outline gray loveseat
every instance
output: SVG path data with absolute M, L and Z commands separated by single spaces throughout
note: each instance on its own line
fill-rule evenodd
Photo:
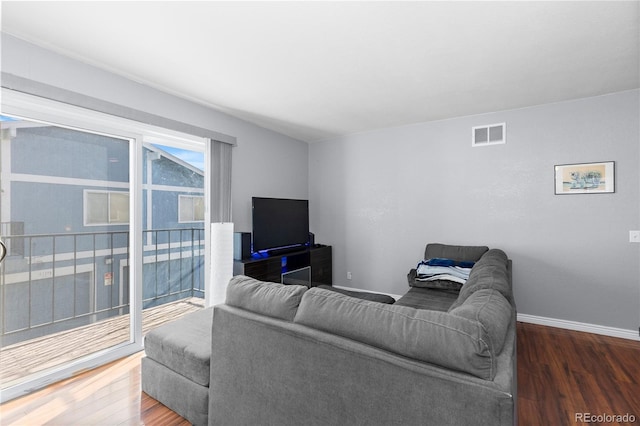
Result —
M 191 315 L 155 330 L 145 337 L 147 355 L 142 364 L 142 389 L 195 424 L 232 425 L 516 425 L 516 353 L 515 306 L 511 289 L 510 263 L 503 251 L 484 248 L 428 244 L 424 258 L 440 257 L 464 261 L 477 261 L 467 282 L 460 291 L 429 288 L 415 280 L 415 270 L 409 273 L 410 290 L 394 304 L 385 304 L 353 297 L 326 289 L 266 283 L 242 276 L 233 277 L 228 287 L 226 303 Z

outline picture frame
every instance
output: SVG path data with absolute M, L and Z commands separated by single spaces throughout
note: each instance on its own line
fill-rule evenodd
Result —
M 555 165 L 555 195 L 561 195 L 608 193 L 615 193 L 615 161 L 582 163 Z

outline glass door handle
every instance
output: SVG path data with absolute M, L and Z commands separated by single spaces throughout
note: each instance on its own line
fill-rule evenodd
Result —
M 0 241 L 0 262 L 3 260 L 6 255 L 7 249 L 6 251 L 6 247 L 2 241 Z

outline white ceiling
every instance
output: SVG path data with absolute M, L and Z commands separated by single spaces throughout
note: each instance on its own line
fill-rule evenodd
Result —
M 639 88 L 639 1 L 633 1 L 567 2 L 443 2 L 216 2 L 212 1 L 78 2 L 34 2 L 2 1 L 2 31 L 163 90 L 214 107 L 235 116 L 308 142 L 367 130 L 529 106 Z

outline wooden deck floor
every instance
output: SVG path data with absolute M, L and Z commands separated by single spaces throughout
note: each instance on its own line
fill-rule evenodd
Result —
M 127 314 L 66 331 L 56 333 L 5 347 L 0 349 L 0 382 L 4 388 L 13 382 L 26 376 L 67 362 L 128 341 L 129 337 L 129 315 Z M 176 319 L 186 314 L 204 308 L 204 300 L 200 298 L 189 298 L 143 310 L 143 334 L 156 327 L 168 321 Z

